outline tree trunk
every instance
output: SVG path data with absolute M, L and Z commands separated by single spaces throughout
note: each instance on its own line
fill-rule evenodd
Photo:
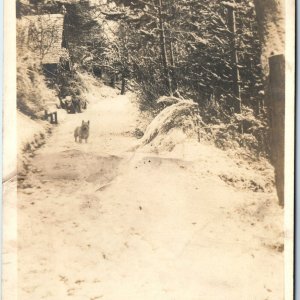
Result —
M 271 136 L 270 151 L 272 163 L 275 169 L 275 181 L 280 205 L 284 206 L 284 168 L 285 122 L 285 59 L 283 54 L 285 53 L 284 34 L 285 25 L 284 18 L 284 0 L 254 0 L 259 33 L 262 46 L 262 64 L 265 77 L 269 79 L 265 89 L 266 92 L 265 103 L 269 113 L 269 120 L 271 132 Z
M 284 0 L 254 0 L 255 9 L 256 13 L 256 17 L 258 25 L 258 30 L 260 38 L 262 45 L 262 64 L 265 76 L 268 76 L 269 66 L 268 60 L 273 51 L 274 54 L 281 54 L 285 52 L 285 29 L 284 6 Z
M 240 79 L 238 65 L 238 57 L 236 43 L 236 29 L 235 12 L 233 8 L 228 6 L 229 28 L 232 34 L 231 39 L 231 43 L 232 53 L 231 51 L 232 59 L 232 65 L 233 65 L 232 69 L 233 89 L 233 93 L 235 97 L 233 105 L 235 114 L 236 113 L 241 113 L 241 98 L 240 83 Z
M 124 73 L 122 73 L 121 84 L 121 95 L 125 95 L 126 87 L 126 78 Z
M 162 13 L 162 0 L 158 0 L 159 17 L 160 37 L 160 44 L 162 57 L 162 61 L 163 65 L 165 78 L 166 82 L 166 86 L 169 94 L 171 96 L 173 95 L 171 81 L 170 72 L 168 62 L 166 46 L 166 42 L 164 26 L 163 18 Z
M 172 40 L 170 43 L 170 55 L 172 71 L 171 73 L 172 75 L 172 80 L 174 91 L 177 91 L 178 88 L 177 81 L 175 66 L 174 53 L 173 44 Z
M 114 72 L 111 77 L 111 82 L 110 83 L 111 87 L 115 88 L 116 76 L 116 75 Z

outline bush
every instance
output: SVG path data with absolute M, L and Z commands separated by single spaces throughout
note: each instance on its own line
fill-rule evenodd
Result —
M 268 126 L 266 120 L 261 116 L 259 118 L 255 116 L 252 110 L 244 106 L 241 114 L 234 114 L 228 122 L 224 123 L 219 127 L 216 130 L 213 138 L 216 145 L 220 148 L 225 149 L 243 147 L 255 154 L 264 156 L 268 157 L 269 153 L 268 146 Z
M 45 109 L 47 102 L 55 102 L 57 98 L 53 90 L 49 89 L 47 86 L 46 81 L 41 69 L 39 62 L 35 60 L 33 55 L 27 54 L 29 55 L 18 56 L 17 69 L 17 108 L 23 113 L 33 118 L 37 117 L 37 113 Z

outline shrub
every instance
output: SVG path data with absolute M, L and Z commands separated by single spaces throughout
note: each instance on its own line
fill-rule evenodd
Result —
M 29 116 L 34 118 L 37 117 L 37 113 L 45 109 L 47 102 L 56 102 L 56 96 L 53 90 L 49 89 L 47 86 L 46 81 L 41 69 L 40 63 L 33 58 L 35 57 L 28 52 L 28 55 L 18 56 L 17 67 L 17 107 L 20 111 Z

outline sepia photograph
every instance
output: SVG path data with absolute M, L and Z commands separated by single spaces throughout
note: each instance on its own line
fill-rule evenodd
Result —
M 295 57 L 295 2 L 290 0 L 5 0 L 4 8 L 3 201 L 2 300 L 232 300 L 293 300 L 294 204 Z

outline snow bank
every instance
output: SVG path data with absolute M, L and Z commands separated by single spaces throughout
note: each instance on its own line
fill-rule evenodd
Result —
M 36 119 L 34 120 L 29 117 L 21 112 L 17 110 L 17 150 L 18 172 L 20 174 L 22 173 L 22 169 L 25 168 L 28 163 L 28 159 L 33 155 L 34 150 L 38 148 L 45 143 L 46 136 L 51 132 L 52 125 L 48 122 L 40 119 Z M 58 110 L 58 122 L 62 122 L 66 117 L 67 113 L 63 110 Z
M 196 111 L 198 107 L 196 103 L 190 100 L 180 100 L 179 102 L 172 105 L 166 108 L 159 113 L 153 120 L 147 128 L 145 133 L 141 141 L 142 145 L 150 144 L 159 150 L 172 150 L 177 143 L 183 141 L 187 137 L 196 136 L 198 131 L 198 126 L 199 122 L 202 122 Z
M 39 112 L 45 109 L 51 109 L 60 103 L 55 92 L 47 86 L 46 79 L 42 71 L 39 66 L 39 62 L 36 61 L 36 58 L 26 55 L 19 57 L 17 67 L 17 106 L 19 110 L 26 114 L 30 116 L 37 116 Z
M 97 79 L 90 74 L 77 72 L 77 74 L 82 82 L 84 87 L 84 90 L 82 91 L 82 95 L 87 99 L 89 103 L 97 103 L 100 99 L 107 98 L 113 98 L 117 96 L 117 90 L 107 86 L 105 86 L 101 80 Z
M 206 126 L 197 113 L 197 104 L 190 100 L 179 100 L 178 102 L 167 107 L 160 112 L 153 120 L 147 128 L 144 135 L 141 140 L 141 145 L 138 152 L 143 153 L 147 152 L 162 157 L 195 162 L 195 167 L 199 165 L 199 175 L 203 167 L 228 185 L 240 190 L 251 190 L 255 192 L 263 192 L 274 193 L 274 169 L 265 158 L 256 159 L 248 158 L 246 149 L 219 149 L 213 145 L 213 141 L 202 138 L 200 144 L 197 139 Z M 175 97 L 162 97 L 159 102 L 164 103 L 171 101 Z M 201 161 L 201 165 L 196 163 Z
M 35 121 L 18 111 L 17 116 L 17 123 L 18 145 L 18 154 L 19 156 L 22 152 L 27 146 L 29 144 L 35 141 L 42 136 L 46 134 L 46 129 L 47 127 L 46 122 L 39 120 L 40 121 Z
M 182 99 L 172 96 L 164 96 L 160 97 L 157 101 L 157 103 L 172 104 L 178 103 L 178 102 L 182 101 Z

